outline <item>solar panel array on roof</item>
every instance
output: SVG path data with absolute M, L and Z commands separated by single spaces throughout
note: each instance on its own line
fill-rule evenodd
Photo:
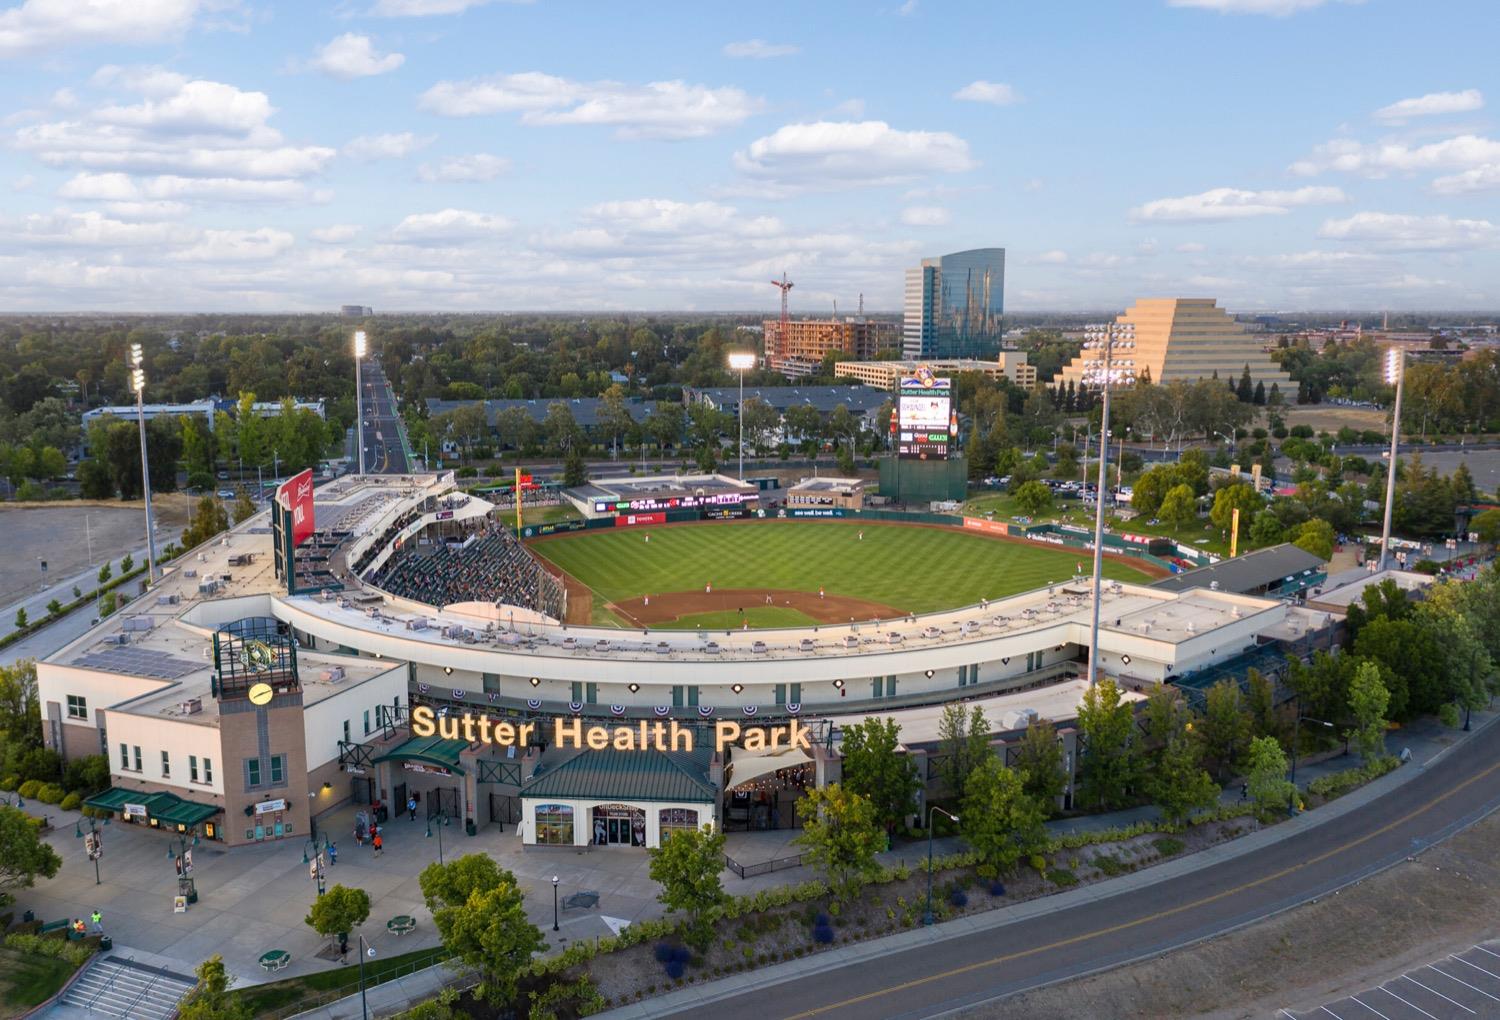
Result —
M 199 669 L 201 664 L 177 658 L 159 651 L 128 646 L 118 646 L 90 651 L 74 660 L 71 665 L 137 676 L 166 679 L 178 679 Z

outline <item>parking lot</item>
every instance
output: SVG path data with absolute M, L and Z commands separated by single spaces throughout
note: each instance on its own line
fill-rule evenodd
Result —
M 1480 944 L 1406 972 L 1382 984 L 1311 1009 L 1294 1010 L 1283 1008 L 1277 1014 L 1283 1020 L 1372 1020 L 1467 1020 L 1471 1018 L 1500 1016 L 1500 939 Z

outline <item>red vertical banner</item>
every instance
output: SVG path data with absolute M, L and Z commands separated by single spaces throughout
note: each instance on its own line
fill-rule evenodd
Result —
M 315 529 L 314 516 L 314 489 L 313 470 L 307 469 L 287 480 L 277 489 L 276 498 L 279 505 L 291 513 L 293 546 L 299 545 L 313 534 Z

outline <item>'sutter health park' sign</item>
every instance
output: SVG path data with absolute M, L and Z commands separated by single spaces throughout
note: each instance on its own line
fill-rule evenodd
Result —
M 469 713 L 439 717 L 431 707 L 420 704 L 411 710 L 411 728 L 414 736 L 464 740 L 470 743 L 492 744 L 503 747 L 551 746 L 576 749 L 639 751 L 643 750 L 692 752 L 695 744 L 695 730 L 674 721 L 648 720 L 616 725 L 593 724 L 576 717 L 555 717 L 548 721 L 517 723 Z M 713 726 L 715 751 L 721 752 L 742 742 L 747 751 L 795 747 L 811 752 L 810 730 L 795 720 L 783 725 L 745 728 L 732 721 L 716 721 Z

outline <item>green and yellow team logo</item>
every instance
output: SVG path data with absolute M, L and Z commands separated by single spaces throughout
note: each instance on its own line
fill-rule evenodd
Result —
M 248 640 L 243 643 L 239 656 L 240 661 L 250 672 L 261 673 L 268 672 L 275 663 L 275 652 L 269 644 L 258 640 Z

